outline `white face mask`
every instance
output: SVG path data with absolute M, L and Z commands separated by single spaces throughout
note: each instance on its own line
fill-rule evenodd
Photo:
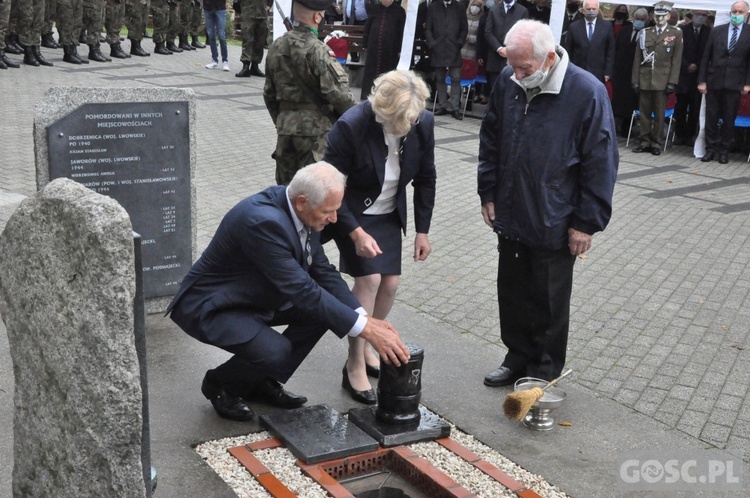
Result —
M 527 90 L 533 88 L 539 87 L 546 78 L 548 74 L 549 70 L 542 72 L 540 68 L 533 73 L 517 81 L 523 88 Z
M 476 5 L 472 5 L 469 9 L 471 14 L 473 15 L 477 15 L 480 11 L 480 7 Z

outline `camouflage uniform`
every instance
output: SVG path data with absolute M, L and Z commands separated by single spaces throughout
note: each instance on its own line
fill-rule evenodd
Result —
M 321 160 L 326 146 L 326 135 L 331 125 L 331 120 L 300 87 L 300 81 L 326 105 L 333 118 L 339 116 L 356 104 L 349 90 L 348 78 L 342 66 L 330 55 L 328 47 L 306 26 L 300 25 L 273 42 L 268 52 L 266 63 L 266 79 L 264 89 L 264 100 L 277 130 L 277 146 L 272 156 L 276 161 L 276 180 L 278 184 L 288 184 L 297 170 L 306 165 Z
M 192 18 L 190 19 L 189 34 L 193 40 L 197 40 L 199 35 L 199 31 L 203 21 L 203 12 L 201 0 L 195 0 L 193 4 L 192 11 Z
M 59 40 L 61 45 L 66 46 L 77 45 L 82 22 L 83 10 L 83 0 L 58 0 L 56 22 L 59 35 Z
M 174 42 L 175 38 L 181 33 L 180 16 L 180 12 L 182 4 L 182 0 L 177 0 L 169 5 L 169 21 L 167 33 L 167 43 Z
M 125 4 L 120 0 L 106 0 L 105 23 L 106 35 L 106 41 L 109 45 L 120 43 L 120 32 L 124 22 Z
M 0 4 L 0 51 L 4 51 L 6 47 L 5 39 L 8 34 L 8 32 L 10 17 L 11 5 L 9 1 L 5 1 Z
M 170 8 L 166 0 L 152 0 L 151 2 L 153 29 L 153 40 L 155 44 L 166 44 L 167 40 L 167 33 L 169 25 Z
M 147 3 L 146 0 L 125 0 L 125 6 L 124 23 L 128 31 L 128 38 L 138 42 L 142 41 L 144 32 L 146 31 L 146 26 L 148 15 Z
M 27 46 L 39 46 L 41 43 L 41 37 L 42 27 L 44 20 L 45 4 L 46 0 L 16 0 L 18 7 L 18 24 L 17 26 L 20 44 Z
M 90 46 L 99 44 L 99 38 L 102 31 L 103 25 L 104 0 L 83 0 L 83 13 L 82 28 L 86 33 L 86 44 Z
M 53 33 L 53 26 L 56 16 L 57 0 L 46 0 L 44 18 L 41 31 L 42 35 L 49 34 Z
M 263 52 L 269 32 L 267 22 L 268 14 L 266 10 L 266 0 L 242 0 L 241 5 L 242 45 L 241 63 L 261 63 L 263 56 Z

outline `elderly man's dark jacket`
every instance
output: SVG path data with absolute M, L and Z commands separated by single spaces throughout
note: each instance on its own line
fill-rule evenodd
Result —
M 614 73 L 615 49 L 615 41 L 612 24 L 600 18 L 595 22 L 593 37 L 590 41 L 588 37 L 588 23 L 584 17 L 571 23 L 568 30 L 564 46 L 568 53 L 572 63 L 592 73 L 596 78 L 603 82 L 605 76 L 611 77 Z
M 382 190 L 388 151 L 384 138 L 383 126 L 376 122 L 370 101 L 364 101 L 346 112 L 332 127 L 328 134 L 328 146 L 323 160 L 330 163 L 347 175 L 347 185 L 344 202 L 338 213 L 338 222 L 334 225 L 329 225 L 330 229 L 338 237 L 346 236 L 360 225 L 356 220 L 377 198 Z M 397 192 L 396 207 L 402 229 L 405 233 L 407 225 L 407 199 L 406 187 L 411 182 L 414 188 L 414 214 L 416 233 L 428 233 L 435 201 L 436 172 L 434 160 L 434 117 L 430 111 L 422 111 L 418 122 L 402 140 L 399 153 L 400 173 Z
M 559 94 L 540 93 L 527 102 L 526 92 L 510 78 L 514 71 L 509 67 L 504 68 L 495 85 L 480 130 L 478 191 L 482 204 L 494 202 L 495 215 L 494 228 L 498 233 L 535 249 L 560 250 L 568 245 L 568 227 L 590 234 L 603 230 L 610 219 L 613 193 L 619 160 L 613 115 L 605 86 L 589 73 L 569 63 Z
M 308 266 L 299 236 L 289 210 L 285 186 L 274 186 L 243 200 L 226 214 L 210 244 L 182 282 L 180 289 L 168 308 L 168 312 L 173 311 L 172 317 L 185 332 L 203 342 L 214 345 L 223 346 L 245 343 L 253 339 L 258 332 L 248 314 L 259 322 L 268 323 L 280 309 L 293 306 L 314 320 L 321 321 L 340 337 L 345 336 L 357 320 L 359 303 L 339 274 L 329 263 L 321 246 L 319 233 L 313 231 L 310 239 L 312 263 Z M 237 317 L 229 328 L 212 327 L 213 318 L 223 312 Z
M 427 10 L 424 32 L 426 42 L 430 52 L 430 63 L 432 67 L 462 67 L 461 50 L 468 34 L 468 24 L 465 5 L 457 0 L 452 0 L 447 8 L 442 0 L 434 0 Z
M 744 25 L 734 49 L 730 54 L 728 50 L 729 31 L 731 24 L 725 24 L 712 28 L 699 70 L 698 82 L 707 84 L 708 90 L 732 90 L 741 91 L 743 86 L 750 85 L 750 25 Z
M 489 10 L 483 34 L 487 45 L 487 54 L 486 71 L 496 73 L 500 72 L 507 63 L 506 59 L 497 54 L 497 49 L 504 45 L 505 36 L 514 24 L 520 20 L 529 18 L 528 10 L 517 2 L 506 13 L 504 2 L 501 1 L 494 6 Z

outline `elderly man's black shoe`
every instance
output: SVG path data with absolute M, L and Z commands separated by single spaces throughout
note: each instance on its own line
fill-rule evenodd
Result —
M 308 401 L 306 397 L 294 394 L 286 390 L 276 381 L 270 378 L 266 378 L 258 385 L 254 393 L 254 399 L 279 408 L 297 408 L 302 406 Z
M 222 417 L 230 420 L 239 421 L 247 421 L 252 419 L 255 415 L 251 407 L 240 397 L 229 394 L 223 387 L 212 384 L 206 375 L 203 381 L 201 388 L 202 393 L 212 404 L 216 412 Z
M 459 111 L 455 110 L 451 112 L 451 115 L 454 119 L 459 120 L 463 120 L 463 116 L 462 115 Z
M 447 109 L 443 108 L 439 108 L 438 110 L 434 112 L 435 117 L 436 116 L 441 116 L 446 115 L 450 112 Z
M 657 156 L 661 155 L 661 149 L 657 147 L 652 147 L 651 150 L 651 154 Z
M 714 160 L 714 152 L 706 152 L 704 156 L 701 159 L 702 162 L 710 162 Z
M 484 379 L 484 385 L 491 387 L 497 387 L 510 385 L 523 376 L 526 372 L 522 371 L 514 371 L 509 368 L 504 366 L 500 366 L 486 375 Z
M 346 390 L 355 401 L 366 404 L 372 405 L 377 403 L 377 397 L 374 389 L 370 389 L 365 391 L 357 391 L 352 386 L 349 379 L 347 370 L 345 365 L 342 371 L 343 378 L 342 379 L 342 388 Z
M 721 154 L 720 153 L 718 162 L 721 164 L 728 164 L 728 154 Z

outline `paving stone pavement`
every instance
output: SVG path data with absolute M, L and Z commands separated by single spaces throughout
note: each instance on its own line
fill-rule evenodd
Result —
M 673 147 L 659 157 L 629 152 L 621 139 L 621 159 L 612 220 L 607 230 L 595 236 L 593 249 L 576 263 L 569 346 L 569 365 L 575 372 L 570 380 L 717 448 L 743 450 L 750 458 L 750 337 L 750 267 L 750 165 L 743 154 L 732 154 L 730 164 L 700 163 L 686 147 Z M 237 79 L 233 73 L 239 69 L 240 47 L 229 46 L 231 72 L 204 69 L 209 50 L 75 67 L 62 63 L 62 51 L 42 50 L 54 68 L 24 68 L 0 72 L 0 132 L 3 154 L 0 163 L 0 229 L 22 198 L 35 192 L 33 128 L 34 108 L 52 86 L 192 87 L 197 97 L 198 168 L 196 174 L 199 248 L 205 248 L 224 213 L 239 200 L 273 183 L 275 132 L 262 100 L 262 78 Z M 494 344 L 501 344 L 496 303 L 496 237 L 482 222 L 476 184 L 479 119 L 437 117 L 435 130 L 438 191 L 430 238 L 434 251 L 425 263 L 411 263 L 413 225 L 404 245 L 404 272 L 397 300 L 418 313 Z M 337 260 L 335 248 L 328 249 L 332 262 Z

